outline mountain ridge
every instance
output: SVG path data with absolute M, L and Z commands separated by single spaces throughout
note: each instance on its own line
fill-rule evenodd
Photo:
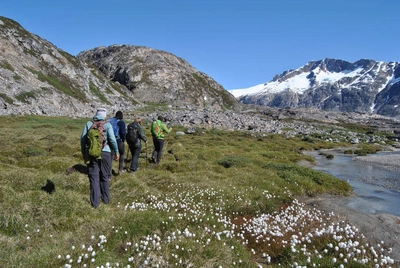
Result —
M 125 45 L 113 45 L 106 47 L 99 47 L 83 51 L 78 54 L 77 58 L 97 67 L 109 79 L 124 85 L 143 102 L 153 102 L 169 104 L 176 106 L 194 105 L 199 108 L 211 108 L 219 110 L 238 108 L 236 99 L 223 88 L 220 84 L 204 73 L 197 70 L 185 60 L 168 52 L 143 46 Z
M 0 115 L 21 114 L 28 114 L 56 116 L 92 117 L 97 107 L 104 107 L 112 114 L 119 110 L 128 112 L 144 106 L 145 102 L 156 103 L 161 106 L 176 107 L 191 107 L 220 110 L 237 109 L 240 104 L 236 99 L 219 84 L 209 76 L 197 70 L 184 60 L 170 53 L 150 48 L 126 45 L 112 46 L 83 51 L 80 55 L 87 55 L 95 51 L 100 50 L 110 54 L 113 61 L 100 63 L 104 68 L 98 67 L 70 54 L 55 46 L 50 42 L 26 30 L 16 21 L 0 16 L 0 108 Z M 131 58 L 131 62 L 121 62 L 112 51 L 119 50 L 125 59 Z M 106 61 L 108 57 L 101 57 Z
M 400 117 L 400 111 L 398 107 L 400 103 L 400 62 L 386 62 L 362 59 L 353 63 L 342 60 L 330 59 L 312 61 L 294 70 L 289 70 L 275 76 L 269 82 L 245 89 L 229 91 L 242 103 L 281 108 L 287 107 L 316 108 L 327 111 L 348 112 L 363 112 L 393 117 Z

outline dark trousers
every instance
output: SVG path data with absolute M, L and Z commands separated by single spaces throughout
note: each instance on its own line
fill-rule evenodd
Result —
M 162 139 L 153 139 L 154 149 L 154 150 L 152 154 L 152 158 L 155 163 L 159 164 L 162 156 L 162 152 L 164 145 L 164 140 Z
M 89 182 L 90 182 L 90 200 L 92 207 L 97 208 L 100 204 L 100 199 L 106 204 L 110 203 L 109 184 L 109 174 L 111 173 L 112 163 L 111 152 L 102 152 L 101 155 L 102 158 L 98 160 L 91 160 L 87 166 Z
M 121 141 L 122 142 L 117 142 L 118 146 L 119 153 L 120 155 L 119 162 L 119 166 L 118 168 L 119 172 L 123 170 L 124 169 L 125 153 L 125 143 Z M 115 155 L 115 151 L 113 150 L 111 150 L 111 156 L 112 160 L 114 159 Z M 110 179 L 112 174 L 110 171 Z
M 129 144 L 129 147 L 132 155 L 132 159 L 130 167 L 131 172 L 132 171 L 136 171 L 139 167 L 138 161 L 141 151 L 141 143 L 139 142 L 135 144 Z

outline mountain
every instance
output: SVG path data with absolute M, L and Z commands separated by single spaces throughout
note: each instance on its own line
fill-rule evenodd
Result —
M 0 16 L 0 114 L 35 114 L 39 115 L 91 117 L 98 106 L 106 107 L 111 115 L 118 110 L 133 111 L 144 102 L 161 103 L 168 105 L 183 106 L 218 109 L 231 109 L 240 105 L 238 101 L 219 84 L 210 77 L 198 71 L 184 60 L 166 52 L 149 48 L 123 45 L 98 48 L 81 52 L 78 57 L 74 57 L 41 37 L 27 31 L 18 23 L 10 19 Z
M 20 24 L 10 19 L 0 17 L 0 114 L 16 114 L 63 115 L 91 117 L 95 108 L 101 106 L 107 107 L 111 110 L 139 103 L 124 86 L 109 80 L 97 69 L 58 48 L 46 40 L 25 30 Z
M 137 98 L 144 102 L 151 102 L 169 104 L 176 106 L 193 106 L 201 108 L 213 108 L 219 110 L 235 108 L 238 104 L 237 100 L 230 94 L 219 84 L 209 76 L 197 70 L 186 61 L 170 53 L 163 51 L 141 46 L 123 45 L 114 45 L 107 47 L 99 47 L 81 52 L 76 57 L 96 67 L 102 72 L 111 80 L 126 86 L 133 94 Z
M 363 59 L 352 63 L 342 60 L 330 59 L 312 61 L 297 69 L 286 71 L 276 76 L 269 82 L 246 89 L 229 91 L 242 103 L 282 108 L 286 107 L 315 108 L 326 111 L 347 112 L 362 112 L 394 117 L 400 117 L 400 62 L 385 62 Z

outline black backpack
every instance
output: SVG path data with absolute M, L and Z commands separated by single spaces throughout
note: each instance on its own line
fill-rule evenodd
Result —
M 135 144 L 138 142 L 139 138 L 139 126 L 137 122 L 132 122 L 134 123 L 129 124 L 127 128 L 126 141 L 127 139 L 128 144 Z

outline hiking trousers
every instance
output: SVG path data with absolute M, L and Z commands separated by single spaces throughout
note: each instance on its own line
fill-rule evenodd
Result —
M 142 143 L 138 142 L 135 144 L 129 144 L 129 146 L 132 156 L 132 161 L 130 166 L 130 170 L 133 171 L 134 171 L 138 170 L 139 166 L 138 160 L 141 152 L 141 144 Z
M 109 175 L 111 171 L 112 167 L 112 162 L 111 153 L 102 151 L 101 155 L 102 159 L 96 160 L 91 160 L 87 166 L 89 182 L 90 182 L 90 200 L 92 207 L 97 208 L 100 204 L 100 200 L 102 200 L 104 204 L 108 204 L 110 202 L 109 185 Z
M 120 172 L 124 169 L 125 153 L 125 142 L 119 141 L 117 141 L 119 153 L 120 157 L 119 156 L 118 171 Z M 111 150 L 111 155 L 112 161 L 115 157 L 115 151 L 113 150 Z M 112 176 L 112 170 L 110 170 L 110 180 Z
M 155 163 L 159 164 L 162 156 L 162 152 L 164 145 L 164 140 L 162 139 L 153 139 L 154 149 L 154 150 L 152 154 L 152 158 Z

